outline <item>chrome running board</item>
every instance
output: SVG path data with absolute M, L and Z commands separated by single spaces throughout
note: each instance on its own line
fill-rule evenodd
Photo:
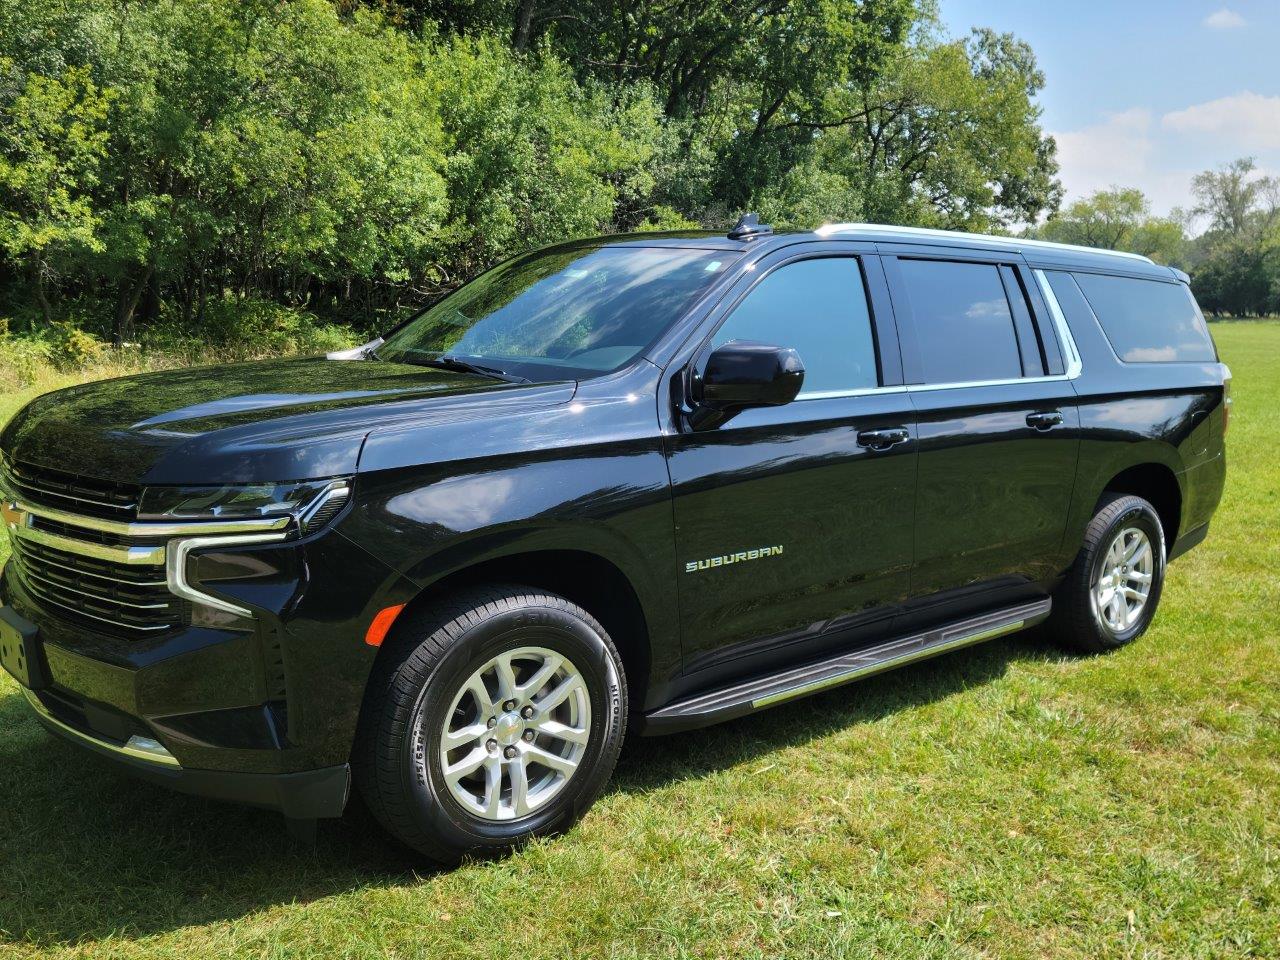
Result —
M 777 673 L 756 677 L 678 701 L 646 715 L 644 719 L 644 733 L 660 733 L 699 727 L 726 720 L 868 677 L 888 670 L 1020 630 L 1044 620 L 1050 613 L 1051 601 L 1045 598 L 906 636 Z

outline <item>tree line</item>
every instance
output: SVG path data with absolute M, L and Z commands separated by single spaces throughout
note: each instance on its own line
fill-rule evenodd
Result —
M 1256 316 L 1280 314 L 1280 177 L 1260 175 L 1252 158 L 1240 158 L 1217 169 L 1198 173 L 1192 180 L 1193 207 L 1173 210 L 1169 216 L 1154 216 L 1146 196 L 1138 189 L 1117 187 L 1097 192 L 1064 207 L 1028 235 L 1042 239 L 1136 252 L 1189 272 L 1201 309 L 1217 315 Z
M 269 301 L 368 326 L 439 294 L 507 255 L 569 237 L 616 231 L 727 225 L 747 207 L 780 224 L 809 225 L 832 217 L 986 230 L 1032 220 L 1058 204 L 1054 143 L 1040 128 L 1036 94 L 1044 81 L 1028 45 L 986 29 L 959 40 L 946 36 L 931 5 L 910 0 L 726 0 L 714 4 L 675 0 L 484 0 L 357 3 L 326 0 L 0 0 L 0 312 L 32 327 L 73 319 L 116 341 L 132 340 L 160 321 L 200 329 L 217 303 Z
M 1178 219 L 1154 218 L 1135 191 L 1109 191 L 1062 209 L 1054 145 L 1041 127 L 1037 95 L 1045 82 L 1030 46 L 1010 35 L 979 28 L 959 39 L 944 31 L 932 0 L 457 0 L 0 0 L 0 327 L 33 331 L 71 324 L 119 344 L 168 326 L 201 334 L 238 306 L 275 305 L 372 330 L 514 253 L 570 237 L 635 230 L 727 227 L 746 208 L 783 227 L 853 220 L 1001 232 L 1034 222 L 1045 237 L 1146 250 L 1191 269 L 1207 308 L 1249 313 L 1275 309 L 1275 186 L 1242 163 L 1196 180 L 1209 232 L 1192 242 Z

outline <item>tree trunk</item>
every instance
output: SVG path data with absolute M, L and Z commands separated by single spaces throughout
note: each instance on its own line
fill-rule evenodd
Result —
M 35 265 L 36 283 L 36 289 L 44 320 L 46 326 L 50 326 L 53 321 L 52 308 L 47 294 L 46 283 L 46 268 L 43 260 L 37 256 Z
M 130 340 L 134 331 L 134 316 L 139 302 L 150 281 L 154 268 L 148 265 L 140 278 L 132 282 L 127 275 L 121 282 L 119 291 L 114 329 L 113 342 L 117 348 Z
M 520 52 L 527 50 L 532 38 L 532 32 L 533 20 L 537 5 L 537 0 L 520 0 L 517 11 L 512 43 L 513 49 Z

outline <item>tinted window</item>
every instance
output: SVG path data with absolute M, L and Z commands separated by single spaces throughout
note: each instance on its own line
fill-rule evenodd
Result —
M 502 264 L 462 287 L 397 332 L 377 351 L 380 358 L 404 362 L 447 355 L 479 361 L 529 378 L 585 376 L 616 369 L 628 363 L 660 335 L 726 268 L 731 257 L 722 252 L 678 248 L 606 247 L 584 245 L 538 253 Z
M 799 261 L 782 267 L 765 277 L 743 300 L 713 338 L 714 347 L 732 340 L 748 340 L 795 348 L 806 367 L 801 397 L 824 392 L 878 387 L 877 366 L 869 311 L 859 264 L 854 258 L 827 258 Z
M 1020 378 L 1023 373 L 1019 345 L 1009 304 L 998 269 L 995 265 L 921 260 L 899 260 L 899 264 L 908 293 L 925 383 L 945 383 Z
M 1188 288 L 1183 284 L 1092 274 L 1079 273 L 1074 276 L 1117 355 L 1126 362 L 1213 361 L 1216 356 L 1205 322 Z

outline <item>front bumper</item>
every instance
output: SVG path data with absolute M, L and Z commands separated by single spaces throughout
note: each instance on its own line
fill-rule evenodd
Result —
M 38 627 L 46 684 L 35 692 L 24 691 L 41 722 L 56 733 L 157 784 L 188 793 L 271 808 L 300 819 L 340 815 L 349 790 L 348 762 L 367 678 L 378 651 L 364 643 L 364 633 L 380 605 L 404 602 L 412 586 L 332 528 L 306 539 L 234 549 L 267 575 L 226 580 L 215 587 L 222 597 L 253 612 L 254 617 L 224 627 L 189 623 L 145 637 L 123 637 L 99 631 L 27 589 L 20 565 L 12 560 L 0 573 L 0 602 Z M 213 558 L 224 564 L 231 555 L 219 549 Z
M 157 740 L 134 735 L 122 744 L 81 728 L 64 716 L 57 701 L 47 702 L 40 694 L 24 688 L 22 692 L 42 725 L 52 732 L 115 763 L 124 771 L 166 788 L 212 799 L 246 804 L 276 810 L 293 819 L 314 819 L 340 816 L 345 807 L 350 787 L 350 773 L 348 764 L 294 773 L 270 774 L 184 768 Z

